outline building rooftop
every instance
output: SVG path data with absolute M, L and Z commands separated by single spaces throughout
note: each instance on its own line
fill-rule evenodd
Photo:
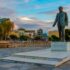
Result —
M 25 32 L 35 32 L 35 30 L 25 30 Z

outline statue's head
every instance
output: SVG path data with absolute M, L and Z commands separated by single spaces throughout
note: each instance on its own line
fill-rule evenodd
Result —
M 63 12 L 63 7 L 61 5 L 59 8 L 59 12 Z

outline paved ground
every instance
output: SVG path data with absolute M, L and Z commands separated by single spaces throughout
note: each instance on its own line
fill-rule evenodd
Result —
M 51 66 L 41 65 L 35 64 L 23 63 L 17 62 L 3 61 L 0 60 L 0 70 L 70 70 L 70 61 L 67 62 L 60 66 L 56 68 Z M 38 47 L 40 48 L 34 48 L 30 47 L 32 48 L 16 48 L 4 49 L 0 49 L 0 58 L 2 58 L 6 56 L 9 56 L 15 53 L 16 52 L 23 52 L 35 50 L 41 49 L 45 49 L 43 48 Z

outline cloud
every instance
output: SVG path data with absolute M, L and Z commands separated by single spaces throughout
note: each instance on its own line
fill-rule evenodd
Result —
M 0 17 L 11 17 L 15 16 L 16 12 L 15 11 L 5 7 L 0 7 Z
M 64 8 L 66 12 L 68 12 L 70 15 L 70 5 L 66 5 Z
M 33 21 L 33 19 L 26 17 L 20 17 L 20 20 L 25 21 Z
M 52 23 L 52 20 L 46 21 L 42 21 L 38 19 L 33 17 L 31 18 L 22 16 L 22 17 L 15 18 L 17 19 L 13 21 L 15 22 L 15 23 L 18 27 L 19 28 L 31 29 L 36 30 L 40 28 L 44 29 L 46 32 L 48 30 L 51 29 L 53 21 Z M 45 30 L 45 29 L 46 29 L 47 30 Z
M 58 9 L 57 7 L 57 9 L 49 11 L 39 12 L 39 14 L 42 14 L 53 15 L 59 12 Z M 70 5 L 66 6 L 64 6 L 64 11 L 70 14 Z
M 7 8 L 16 10 L 16 6 L 17 8 L 19 4 L 20 5 L 24 3 L 22 1 L 12 0 L 0 0 L 0 7 L 6 7 Z
M 55 14 L 59 11 L 55 10 L 51 10 L 53 11 L 49 11 L 39 12 L 39 14 L 47 14 L 48 15 Z
M 32 0 L 24 0 L 25 3 L 28 3 Z
M 40 5 L 35 5 L 34 8 L 37 9 L 41 9 L 43 7 Z
M 32 17 L 33 18 L 25 17 L 19 17 L 20 21 L 24 22 L 24 24 L 36 24 L 43 27 L 47 27 L 48 24 L 51 24 L 51 21 L 42 21 L 36 18 Z

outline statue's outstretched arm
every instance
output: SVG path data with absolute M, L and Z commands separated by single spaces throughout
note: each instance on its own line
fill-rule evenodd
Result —
M 54 22 L 53 27 L 55 26 L 58 20 L 58 14 L 57 14 Z

